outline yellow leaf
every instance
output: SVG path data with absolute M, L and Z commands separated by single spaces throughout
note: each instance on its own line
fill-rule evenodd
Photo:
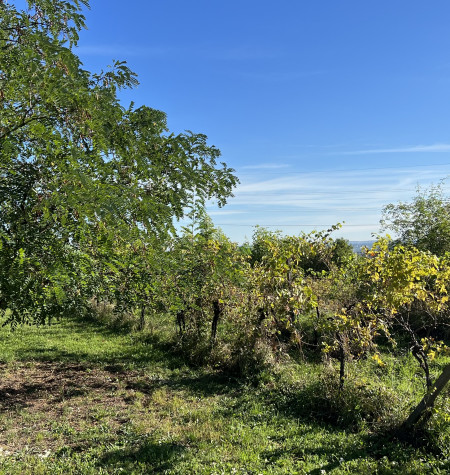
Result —
M 386 365 L 381 359 L 379 354 L 378 353 L 374 353 L 376 354 L 372 355 L 372 359 L 377 362 L 377 364 L 381 367 L 387 366 Z

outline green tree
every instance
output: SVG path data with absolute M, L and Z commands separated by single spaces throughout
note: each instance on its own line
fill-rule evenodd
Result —
M 411 202 L 401 202 L 397 204 L 389 204 L 384 207 L 381 223 L 383 230 L 392 230 L 397 236 L 397 240 L 393 244 L 402 244 L 406 246 L 413 246 L 420 250 L 427 250 L 439 256 L 450 251 L 450 204 L 449 199 L 444 193 L 443 182 L 424 190 L 418 188 L 416 196 Z
M 343 238 L 336 238 L 332 244 L 332 262 L 338 266 L 342 266 L 346 264 L 350 260 L 354 258 L 355 253 L 352 246 L 349 241 Z
M 145 106 L 135 109 L 133 103 L 126 109 L 118 102 L 117 91 L 137 84 L 136 75 L 122 62 L 114 61 L 112 67 L 98 73 L 86 71 L 72 49 L 78 42 L 78 33 L 85 23 L 81 8 L 87 1 L 36 0 L 28 2 L 28 11 L 20 11 L 12 4 L 0 1 L 0 311 L 8 315 L 8 321 L 15 322 L 30 318 L 40 320 L 62 311 L 73 296 L 80 294 L 78 277 L 82 272 L 85 260 L 95 256 L 110 259 L 114 250 L 95 252 L 91 245 L 103 246 L 119 237 L 132 240 L 167 236 L 173 229 L 173 220 L 183 216 L 194 195 L 199 204 L 212 197 L 223 206 L 237 180 L 225 164 L 218 165 L 219 149 L 208 145 L 204 135 L 189 132 L 176 135 L 168 132 L 165 113 Z M 102 240 L 94 238 L 101 228 Z

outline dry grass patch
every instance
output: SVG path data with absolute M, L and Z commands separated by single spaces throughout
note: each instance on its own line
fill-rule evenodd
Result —
M 130 407 L 139 394 L 132 387 L 132 381 L 143 378 L 137 371 L 118 372 L 76 364 L 46 362 L 36 363 L 0 364 L 0 446 L 4 451 L 17 452 L 31 446 L 54 451 L 64 445 L 70 445 L 84 438 L 89 440 L 89 432 L 101 431 L 101 425 L 107 425 L 107 433 L 116 433 L 122 425 L 130 421 Z M 138 409 L 133 404 L 133 414 Z

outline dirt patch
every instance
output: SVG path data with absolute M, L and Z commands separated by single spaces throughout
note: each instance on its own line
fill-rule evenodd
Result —
M 0 411 L 41 405 L 43 401 L 47 403 L 61 401 L 90 392 L 112 393 L 118 390 L 120 386 L 117 373 L 113 374 L 97 369 L 91 369 L 81 365 L 75 364 L 41 363 L 36 363 L 32 365 L 27 364 L 11 367 L 4 365 L 0 365 Z
M 31 446 L 41 451 L 55 450 L 59 447 L 66 445 L 74 447 L 84 443 L 91 437 L 99 437 L 96 431 L 107 441 L 108 435 L 114 436 L 129 419 L 129 407 L 136 403 L 136 387 L 145 380 L 148 391 L 152 386 L 150 381 L 137 371 L 128 371 L 115 367 L 107 367 L 103 369 L 76 364 L 66 364 L 50 362 L 35 362 L 10 365 L 0 364 L 0 450 L 4 453 L 13 453 Z M 133 412 L 137 409 L 133 405 Z

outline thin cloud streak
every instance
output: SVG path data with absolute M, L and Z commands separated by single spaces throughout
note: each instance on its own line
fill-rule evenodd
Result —
M 118 45 L 88 45 L 84 46 L 80 46 L 75 49 L 76 53 L 81 56 L 104 56 L 116 58 L 119 57 L 164 57 L 174 52 L 174 49 L 166 47 L 138 47 Z
M 234 61 L 263 60 L 274 59 L 279 57 L 285 53 L 279 51 L 250 46 L 242 46 L 238 48 L 230 48 L 208 47 L 206 48 L 201 45 L 182 46 L 178 45 L 169 46 L 165 45 L 150 47 L 143 47 L 139 45 L 127 44 L 128 45 L 110 44 L 98 44 L 94 45 L 86 45 L 76 47 L 75 52 L 81 56 L 109 56 L 117 57 L 117 55 L 129 57 L 154 58 L 159 57 L 166 59 L 171 58 L 181 57 L 185 58 L 194 56 L 205 60 Z M 306 71 L 306 75 L 311 74 Z
M 290 166 L 291 165 L 286 164 L 268 163 L 262 163 L 264 164 L 250 165 L 239 167 L 239 169 L 246 170 L 270 169 L 277 169 L 286 168 Z
M 326 71 L 319 71 L 313 70 L 311 71 L 285 71 L 257 72 L 238 72 L 237 75 L 245 79 L 254 81 L 255 80 L 267 82 L 286 82 L 293 81 L 316 76 L 326 74 Z
M 341 193 L 347 190 L 351 193 L 364 193 L 368 190 L 378 190 L 382 193 L 389 192 L 394 188 L 398 196 L 398 189 L 406 189 L 414 191 L 419 183 L 429 184 L 434 181 L 438 181 L 446 175 L 446 171 L 431 168 L 427 169 L 410 168 L 388 169 L 346 170 L 334 170 L 328 172 L 328 176 L 321 172 L 296 175 L 292 172 L 286 170 L 286 175 L 262 180 L 252 181 L 242 180 L 241 184 L 236 188 L 234 193 L 236 197 L 251 194 L 259 194 L 263 196 L 268 193 L 275 193 L 290 192 L 304 194 L 310 192 L 316 195 L 318 191 L 325 190 L 329 195 L 334 192 Z
M 256 224 L 274 226 L 286 233 L 298 233 L 303 230 L 307 232 L 313 227 L 320 228 L 326 223 L 333 224 L 345 222 L 345 226 L 335 235 L 355 240 L 370 240 L 372 233 L 378 233 L 380 229 L 379 223 L 383 208 L 386 204 L 412 200 L 418 186 L 426 187 L 441 180 L 443 176 L 443 169 L 437 170 L 431 167 L 399 167 L 395 170 L 389 169 L 375 169 L 330 171 L 326 174 L 319 172 L 313 172 L 296 175 L 288 169 L 280 176 L 271 178 L 271 172 L 268 168 L 265 175 L 256 174 L 247 177 L 235 190 L 234 197 L 228 200 L 227 211 L 243 211 L 229 216 L 216 214 L 214 221 L 230 228 L 237 227 L 233 232 L 242 236 L 244 231 L 237 231 Z M 450 164 L 445 170 L 450 169 Z
M 450 151 L 450 144 L 442 143 L 441 144 L 423 145 L 419 145 L 404 147 L 389 148 L 379 149 L 367 149 L 352 151 L 333 152 L 329 155 L 361 155 L 376 154 L 399 153 L 411 153 L 446 152 Z
M 208 211 L 208 215 L 213 216 L 217 216 L 234 215 L 247 214 L 248 212 L 249 211 L 237 210 L 217 210 L 213 211 Z

